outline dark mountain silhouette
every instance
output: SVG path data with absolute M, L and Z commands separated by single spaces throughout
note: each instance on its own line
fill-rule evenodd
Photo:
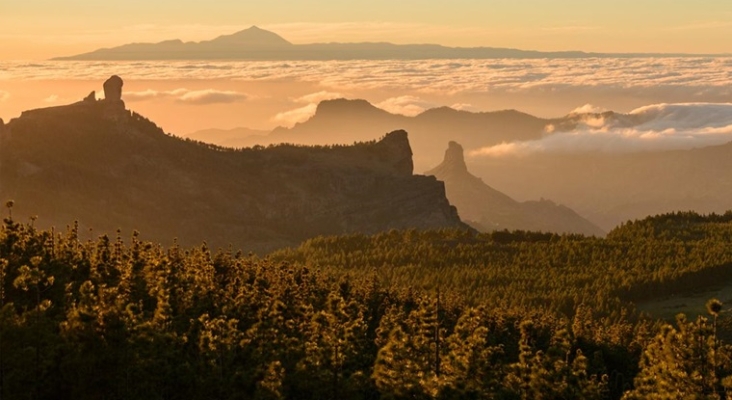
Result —
M 126 233 L 138 228 L 150 239 L 163 242 L 177 236 L 180 244 L 196 244 L 206 240 L 210 246 L 225 246 L 260 251 L 291 245 L 313 236 L 357 232 L 370 233 L 396 228 L 466 227 L 445 197 L 444 185 L 433 177 L 413 175 L 411 152 L 406 131 L 394 131 L 380 140 L 346 146 L 308 147 L 285 145 L 236 151 L 166 135 L 158 126 L 138 114 L 126 110 L 122 100 L 97 101 L 92 97 L 71 105 L 27 111 L 0 128 L 0 199 L 15 199 L 14 217 L 38 215 L 38 225 L 63 227 L 77 218 L 83 227 L 91 227 L 97 232 L 114 233 L 118 227 Z
M 196 60 L 200 59 L 217 60 L 365 60 L 464 59 L 522 58 L 573 58 L 596 57 L 623 57 L 686 56 L 685 54 L 621 53 L 589 53 L 578 51 L 541 52 L 506 48 L 480 47 L 463 48 L 449 47 L 433 44 L 414 44 L 400 45 L 382 42 L 293 44 L 274 33 L 252 26 L 251 28 L 229 35 L 220 36 L 209 41 L 193 42 L 184 42 L 180 40 L 169 40 L 157 43 L 133 43 L 111 48 L 104 48 L 75 56 L 54 58 L 58 60 Z
M 441 160 L 444 143 L 452 140 L 460 142 L 468 148 L 474 148 L 501 143 L 505 141 L 538 139 L 543 136 L 546 125 L 555 121 L 538 118 L 513 110 L 476 113 L 456 110 L 446 107 L 430 109 L 414 117 L 392 114 L 376 107 L 364 100 L 335 99 L 323 101 L 318 106 L 315 115 L 305 122 L 297 124 L 291 128 L 278 127 L 266 136 L 251 135 L 246 130 L 242 130 L 243 135 L 237 139 L 217 140 L 215 136 L 206 136 L 201 130 L 189 136 L 220 145 L 231 145 L 238 147 L 284 143 L 292 143 L 310 145 L 335 144 L 350 144 L 354 142 L 369 140 L 376 135 L 398 129 L 404 129 L 410 133 L 410 141 L 414 154 L 415 171 L 423 171 L 433 166 Z
M 451 140 L 442 164 L 425 173 L 445 182 L 446 192 L 451 204 L 455 205 L 462 218 L 476 229 L 486 232 L 505 229 L 512 230 L 523 230 L 578 234 L 601 236 L 605 234 L 602 230 L 570 209 L 547 200 L 519 202 L 496 190 L 469 172 L 465 163 L 462 146 Z
M 69 57 L 59 57 L 58 60 L 170 60 L 193 59 L 228 59 L 277 58 L 282 54 L 287 54 L 289 49 L 293 48 L 292 44 L 276 34 L 254 26 L 248 29 L 229 35 L 224 35 L 208 41 L 196 42 L 184 42 L 180 40 L 169 40 L 157 43 L 133 43 L 111 48 L 98 49 L 90 53 Z

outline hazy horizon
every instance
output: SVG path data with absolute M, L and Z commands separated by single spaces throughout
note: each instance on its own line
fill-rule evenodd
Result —
M 562 0 L 549 3 L 539 0 L 520 2 L 458 0 L 447 9 L 442 2 L 430 1 L 395 3 L 383 1 L 347 5 L 328 0 L 305 3 L 294 1 L 280 2 L 276 5 L 218 2 L 215 8 L 203 1 L 174 2 L 167 0 L 152 3 L 140 1 L 108 2 L 103 7 L 89 0 L 81 0 L 59 7 L 51 0 L 7 1 L 0 5 L 0 45 L 4 50 L 0 60 L 37 60 L 135 42 L 155 42 L 173 39 L 199 41 L 234 32 L 254 25 L 276 32 L 294 43 L 383 41 L 398 43 L 429 43 L 465 47 L 484 46 L 546 51 L 575 50 L 594 52 L 646 52 L 711 54 L 732 53 L 732 45 L 720 38 L 732 36 L 732 9 L 728 2 L 717 0 L 668 2 L 653 0 L 587 4 L 574 0 Z

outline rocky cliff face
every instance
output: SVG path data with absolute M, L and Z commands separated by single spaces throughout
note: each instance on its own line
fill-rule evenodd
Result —
M 470 174 L 465 163 L 463 147 L 455 142 L 449 142 L 443 162 L 425 175 L 432 175 L 445 182 L 448 199 L 457 207 L 462 218 L 478 230 L 484 231 L 503 230 L 526 230 L 565 233 L 576 233 L 601 236 L 605 232 L 570 209 L 547 200 L 533 201 L 521 203 L 487 185 L 479 178 Z
M 72 105 L 30 111 L 0 127 L 0 199 L 15 199 L 14 217 L 22 218 L 38 214 L 38 225 L 63 227 L 76 220 L 96 233 L 113 233 L 119 228 L 128 233 L 136 229 L 147 239 L 170 243 L 175 236 L 180 244 L 198 244 L 205 240 L 211 246 L 227 246 L 260 252 L 297 243 L 312 236 L 360 232 L 371 233 L 396 228 L 421 228 L 465 227 L 445 196 L 444 184 L 433 177 L 413 176 L 411 152 L 406 131 L 392 132 L 380 140 L 351 146 L 309 147 L 286 145 L 235 150 L 220 148 L 170 136 L 144 117 L 125 110 L 122 101 L 97 101 L 90 99 Z

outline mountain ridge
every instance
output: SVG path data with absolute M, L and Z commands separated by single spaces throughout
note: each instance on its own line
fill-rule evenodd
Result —
M 410 133 L 410 141 L 414 154 L 415 170 L 424 171 L 432 167 L 443 152 L 442 144 L 452 140 L 462 143 L 469 149 L 514 140 L 528 140 L 542 138 L 546 125 L 554 121 L 537 117 L 515 110 L 506 110 L 479 112 L 460 111 L 444 107 L 427 110 L 413 117 L 392 113 L 377 107 L 365 100 L 341 98 L 321 101 L 318 105 L 315 113 L 306 121 L 298 123 L 291 127 L 279 127 L 264 135 L 248 135 L 236 141 L 230 138 L 228 142 L 238 147 L 246 147 L 258 145 L 265 146 L 276 143 L 292 143 L 308 145 L 337 144 L 349 144 L 354 142 L 370 140 L 374 135 L 402 128 Z M 194 132 L 188 136 L 202 137 Z
M 569 207 L 605 231 L 609 231 L 621 222 L 650 215 L 682 210 L 693 210 L 706 213 L 727 211 L 732 193 L 732 179 L 728 173 L 732 168 L 732 144 L 706 145 L 701 141 L 698 149 L 629 149 L 625 152 L 603 151 L 601 147 L 590 150 L 561 151 L 560 147 L 537 152 L 481 155 L 480 149 L 499 145 L 525 142 L 541 145 L 543 139 L 574 137 L 573 132 L 579 132 L 578 139 L 596 137 L 593 132 L 603 134 L 605 126 L 619 138 L 629 131 L 662 132 L 673 126 L 684 127 L 687 131 L 720 130 L 729 125 L 726 109 L 713 108 L 713 112 L 708 113 L 697 105 L 689 110 L 689 104 L 670 105 L 672 109 L 663 111 L 666 107 L 644 107 L 637 112 L 594 111 L 591 107 L 576 110 L 563 117 L 547 119 L 535 117 L 518 111 L 504 111 L 477 113 L 440 108 L 428 110 L 414 117 L 373 110 L 373 105 L 366 102 L 340 99 L 324 104 L 334 110 L 350 109 L 349 118 L 338 118 L 338 113 L 326 114 L 318 112 L 309 120 L 289 128 L 277 128 L 276 133 L 237 141 L 240 146 L 265 145 L 283 142 L 313 144 L 336 143 L 347 144 L 395 129 L 404 129 L 410 132 L 415 170 L 421 172 L 431 169 L 443 160 L 445 142 L 454 141 L 460 143 L 468 153 L 472 173 L 519 201 L 546 198 Z M 718 122 L 718 114 L 725 114 Z M 359 116 L 361 107 L 366 111 Z
M 124 60 L 185 60 L 218 59 L 276 61 L 289 60 L 405 60 L 438 59 L 556 58 L 574 58 L 597 57 L 603 58 L 664 57 L 730 57 L 730 54 L 638 53 L 597 53 L 571 50 L 567 51 L 541 51 L 494 47 L 450 47 L 437 44 L 395 44 L 387 42 L 359 42 L 353 43 L 327 42 L 304 44 L 293 44 L 275 33 L 254 26 L 228 35 L 221 35 L 213 39 L 196 42 L 184 42 L 178 39 L 167 40 L 156 43 L 130 43 L 114 47 L 102 48 L 78 55 L 56 57 L 51 60 L 94 60 L 101 61 Z
M 70 105 L 26 111 L 0 128 L 0 198 L 15 200 L 14 215 L 39 215 L 36 225 L 62 227 L 78 219 L 82 228 L 93 228 L 95 232 L 113 234 L 118 229 L 127 232 L 140 230 L 156 241 L 165 242 L 176 236 L 179 244 L 192 245 L 205 241 L 214 248 L 227 246 L 260 252 L 297 244 L 311 237 L 348 233 L 373 233 L 392 229 L 467 228 L 444 195 L 444 184 L 433 177 L 414 175 L 410 143 L 406 131 L 393 130 L 381 139 L 345 146 L 305 146 L 284 145 L 234 150 L 181 139 L 168 134 L 148 119 L 124 108 L 124 102 L 88 99 Z

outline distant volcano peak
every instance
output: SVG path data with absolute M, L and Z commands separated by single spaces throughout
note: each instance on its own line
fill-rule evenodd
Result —
M 228 44 L 238 44 L 264 46 L 291 46 L 291 43 L 277 34 L 273 32 L 262 29 L 256 26 L 250 26 L 252 27 L 233 33 L 234 34 L 220 36 L 212 41 L 213 43 Z

